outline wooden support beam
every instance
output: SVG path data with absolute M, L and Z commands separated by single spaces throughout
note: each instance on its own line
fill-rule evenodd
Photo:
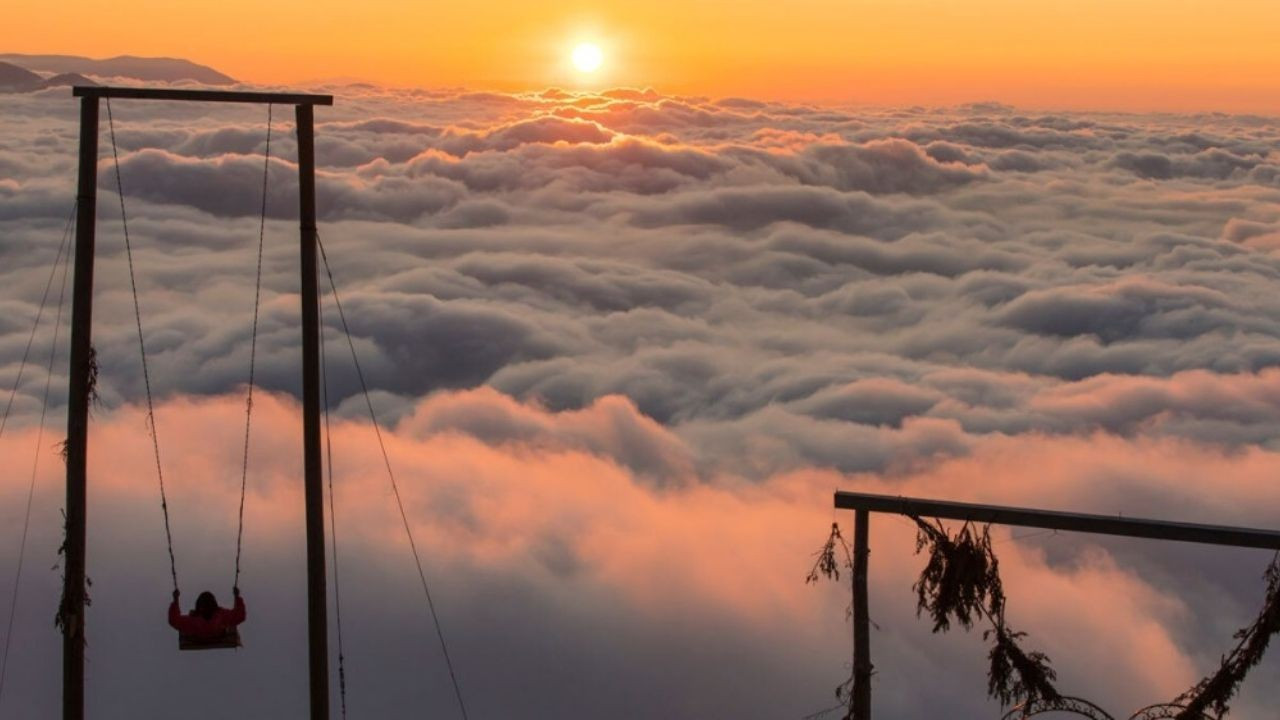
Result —
M 870 684 L 873 668 L 870 655 L 868 576 L 869 552 L 869 511 L 857 510 L 855 514 L 853 559 L 853 603 L 854 653 L 851 715 L 853 720 L 871 720 L 871 688 Z
M 307 556 L 310 697 L 311 720 L 329 720 L 326 563 L 320 429 L 319 316 L 318 271 L 314 160 L 313 106 L 299 103 L 296 107 L 300 214 L 301 271 L 304 469 L 304 484 Z
M 1240 547 L 1280 550 L 1280 531 L 1274 530 L 1208 525 L 1158 520 L 1054 511 L 841 491 L 834 494 L 835 508 L 975 522 L 1100 534 Z
M 63 720 L 81 720 L 84 716 L 84 670 L 86 583 L 87 438 L 92 356 L 91 321 L 95 247 L 95 227 L 99 118 L 99 101 L 97 97 L 84 97 L 81 101 L 79 158 L 69 377 L 66 453 L 66 501 L 63 598 L 58 610 L 63 632 Z
M 333 95 L 318 94 L 282 93 L 154 88 L 114 87 L 102 86 L 75 86 L 72 90 L 74 97 L 144 99 L 236 103 L 282 104 L 303 105 L 333 105 Z

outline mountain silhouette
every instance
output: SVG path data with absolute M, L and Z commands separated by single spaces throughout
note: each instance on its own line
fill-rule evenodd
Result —
M 41 85 L 41 89 L 56 86 L 95 86 L 99 84 L 79 73 L 70 72 L 58 74 L 44 79 Z
M 106 77 L 126 77 L 142 81 L 174 82 L 179 81 L 191 81 L 208 85 L 225 85 L 235 83 L 234 79 L 209 67 L 178 58 L 151 58 L 131 56 L 122 56 L 100 59 L 69 55 L 31 55 L 12 53 L 0 54 L 0 61 L 31 71 L 64 74 L 72 73 Z
M 38 74 L 13 64 L 5 62 L 0 62 L 0 93 L 31 92 L 57 86 L 86 85 L 97 85 L 97 83 L 82 75 L 75 73 L 64 73 L 45 78 Z
M 43 81 L 43 77 L 21 67 L 5 62 L 0 62 L 0 91 L 25 91 L 36 88 Z

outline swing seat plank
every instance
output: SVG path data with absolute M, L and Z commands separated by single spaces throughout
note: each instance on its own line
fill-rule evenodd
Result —
M 179 650 L 186 651 L 224 649 L 237 649 L 243 646 L 238 630 L 233 628 L 222 636 L 210 639 L 179 633 Z

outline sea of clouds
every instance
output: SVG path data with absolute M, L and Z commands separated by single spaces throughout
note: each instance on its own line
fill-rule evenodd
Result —
M 841 108 L 661 95 L 651 90 L 509 94 L 335 86 L 336 105 L 316 110 L 320 229 L 473 718 L 799 718 L 833 704 L 832 690 L 849 672 L 848 588 L 802 582 L 833 518 L 835 488 L 1250 526 L 1275 526 L 1280 484 L 1280 128 L 1273 117 L 1027 112 L 991 103 L 947 108 Z M 246 648 L 237 653 L 178 656 L 164 619 L 168 577 L 106 113 L 103 117 L 94 341 L 102 371 L 91 433 L 89 699 L 97 717 L 298 717 L 305 707 L 295 160 L 292 108 L 275 107 L 273 121 L 258 379 L 245 546 Z M 189 600 L 205 585 L 227 595 L 234 543 L 267 109 L 118 100 L 111 110 L 132 240 L 181 578 Z M 1212 669 L 1260 604 L 1266 552 L 1197 547 L 996 529 L 1013 625 L 1055 660 L 1063 691 L 1092 698 L 1118 715 L 1173 697 Z M 454 716 L 454 700 L 332 302 L 326 299 L 344 643 L 351 717 Z M 54 367 L 52 421 L 36 439 L 54 311 L 47 310 L 0 446 L 0 597 L 9 597 L 34 453 L 40 453 L 31 535 L 1 713 L 49 717 L 58 701 L 57 571 L 64 352 Z M 0 99 L 0 388 L 12 387 L 74 198 L 78 109 L 66 88 Z M 977 634 L 939 637 L 914 616 L 912 526 L 878 515 L 872 525 L 874 700 L 879 717 L 998 718 L 999 708 L 984 697 L 985 648 Z M 1278 702 L 1273 657 L 1246 684 L 1236 717 L 1267 718 Z

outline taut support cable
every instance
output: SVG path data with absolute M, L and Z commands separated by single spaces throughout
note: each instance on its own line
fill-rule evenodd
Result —
M 329 405 L 327 366 L 327 349 L 322 316 L 319 326 L 320 357 L 324 439 L 326 457 L 325 461 L 329 500 L 330 528 L 337 641 L 338 674 L 341 716 L 344 720 L 347 716 L 345 660 L 337 537 L 336 532 L 336 514 L 333 481 L 333 460 Z
M 464 720 L 468 719 L 466 707 L 454 667 L 449 654 L 442 627 L 416 545 L 382 435 L 363 372 L 358 357 L 323 243 L 317 234 L 317 243 L 341 322 L 368 412 L 380 449 L 406 535 L 414 558 L 421 583 L 442 652 L 450 677 L 460 711 Z
M 32 330 L 29 336 L 20 362 L 19 369 L 3 414 L 0 418 L 0 437 L 2 437 L 20 386 L 39 325 L 44 312 L 56 273 L 57 266 L 66 250 L 66 246 L 70 236 L 70 231 L 74 223 L 77 208 L 77 204 L 73 203 L 72 209 L 68 217 L 55 262 L 45 286 Z
M 67 284 L 70 253 L 68 247 L 75 211 L 74 205 L 67 222 L 49 278 L 51 284 L 60 263 L 63 269 L 54 330 L 51 341 L 40 415 L 37 426 L 36 449 L 27 496 L 4 643 L 3 654 L 0 658 L 0 701 L 3 697 L 21 583 L 35 489 L 53 376 L 53 366 L 56 356 L 58 337 L 61 326 Z M 49 289 L 48 284 L 33 328 L 32 339 L 39 326 Z M 6 422 L 13 402 L 12 395 L 4 416 Z M 24 363 L 20 366 L 19 381 L 27 358 L 24 352 Z M 0 421 L 0 434 L 2 434 L 4 423 Z M 15 383 L 14 394 L 18 391 Z M 27 351 L 31 350 L 29 341 Z

